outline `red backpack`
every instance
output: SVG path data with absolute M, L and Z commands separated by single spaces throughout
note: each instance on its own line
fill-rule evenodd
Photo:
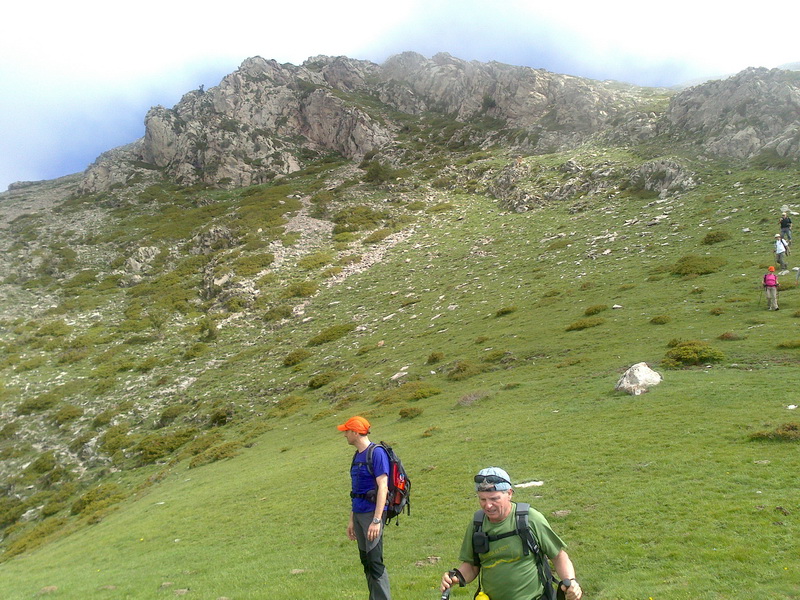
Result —
M 410 499 L 411 483 L 399 458 L 388 444 L 382 441 L 377 444 L 386 451 L 389 461 L 387 508 L 385 512 L 387 524 L 393 518 L 397 517 L 405 510 L 410 516 Z M 372 474 L 372 453 L 377 445 L 373 443 L 369 447 L 366 459 L 366 463 L 370 473 Z

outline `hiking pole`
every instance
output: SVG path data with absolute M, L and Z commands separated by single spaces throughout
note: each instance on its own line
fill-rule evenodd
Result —
M 439 600 L 449 600 L 452 587 L 452 580 L 457 579 L 460 587 L 464 587 L 466 583 L 464 577 L 458 569 L 454 569 L 450 571 L 449 570 L 448 574 L 451 580 L 451 586 L 442 592 L 441 599 Z

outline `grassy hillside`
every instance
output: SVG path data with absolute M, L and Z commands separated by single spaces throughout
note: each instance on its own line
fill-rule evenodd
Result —
M 634 153 L 585 151 L 525 159 L 524 188 L 542 192 L 567 181 L 561 166 L 570 158 L 590 170 L 611 167 L 618 173 L 614 187 L 518 213 L 504 211 L 485 189 L 510 159 L 499 152 L 478 153 L 438 172 L 417 168 L 386 176 L 331 161 L 273 185 L 228 192 L 144 186 L 134 195 L 70 199 L 58 206 L 55 223 L 38 212 L 14 220 L 8 254 L 31 261 L 4 280 L 2 452 L 8 474 L 1 573 L 5 597 L 104 598 L 165 598 L 185 590 L 195 598 L 363 598 L 364 586 L 356 549 L 346 538 L 349 449 L 334 425 L 355 413 L 373 421 L 374 438 L 392 442 L 414 480 L 412 515 L 387 532 L 386 554 L 395 598 L 435 597 L 440 572 L 452 565 L 475 504 L 470 476 L 483 466 L 502 465 L 516 482 L 540 480 L 543 486 L 520 489 L 517 495 L 544 513 L 566 542 L 588 597 L 604 599 L 732 599 L 800 597 L 796 485 L 797 441 L 752 439 L 795 422 L 800 304 L 793 273 L 782 277 L 781 312 L 767 312 L 759 288 L 782 203 L 797 204 L 796 172 L 754 170 L 683 160 L 698 174 L 699 187 L 666 200 L 623 184 L 624 174 L 644 161 Z M 644 360 L 664 375 L 663 383 L 639 398 L 613 392 L 622 371 Z M 138 246 L 158 248 L 141 282 L 126 281 L 125 261 Z M 192 253 L 197 237 L 215 226 L 228 229 L 236 243 L 217 238 L 210 254 Z M 289 228 L 297 214 L 333 224 L 333 230 Z M 203 271 L 228 282 L 204 289 Z M 25 250 L 36 243 L 41 262 Z M 51 440 L 42 448 L 36 430 Z

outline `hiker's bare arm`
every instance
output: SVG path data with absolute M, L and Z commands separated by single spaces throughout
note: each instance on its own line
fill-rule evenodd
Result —
M 477 577 L 479 570 L 479 568 L 467 562 L 463 562 L 458 568 L 458 569 L 464 577 L 465 583 L 469 583 Z M 443 592 L 450 587 L 459 583 L 457 577 L 450 578 L 449 571 L 443 574 L 440 590 Z
M 384 474 L 376 477 L 377 490 L 376 499 L 376 505 L 375 512 L 373 516 L 374 519 L 380 519 L 381 523 L 374 523 L 370 524 L 367 534 L 367 538 L 371 541 L 379 537 L 383 523 L 383 515 L 384 509 L 388 495 L 388 475 Z
M 569 579 L 575 580 L 575 572 L 573 563 L 566 552 L 562 549 L 552 560 L 554 566 L 560 580 Z M 582 596 L 582 590 L 576 580 L 571 582 L 573 583 L 566 590 L 566 594 L 567 600 L 579 600 Z

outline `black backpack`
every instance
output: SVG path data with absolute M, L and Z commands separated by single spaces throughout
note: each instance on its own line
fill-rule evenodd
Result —
M 366 464 L 370 474 L 374 476 L 372 462 L 373 452 L 376 446 L 380 446 L 386 451 L 389 462 L 387 506 L 385 513 L 387 523 L 396 518 L 405 510 L 410 516 L 410 501 L 411 483 L 400 459 L 388 444 L 382 441 L 377 444 L 371 443 L 367 451 Z M 351 497 L 359 497 L 375 502 L 376 489 L 366 494 L 355 494 L 351 493 Z M 356 452 L 353 459 L 353 465 L 358 452 Z
M 480 549 L 481 554 L 489 550 L 489 542 L 517 535 L 522 538 L 524 555 L 534 554 L 540 579 L 543 583 L 544 589 L 542 600 L 556 600 L 564 597 L 560 586 L 554 587 L 558 582 L 553 576 L 548 559 L 545 555 L 529 525 L 528 517 L 530 505 L 526 503 L 516 503 L 516 530 L 497 535 L 488 535 L 482 530 L 483 525 L 484 511 L 480 509 L 474 513 L 473 522 L 473 537 L 474 565 L 480 567 L 479 553 L 476 548 Z

